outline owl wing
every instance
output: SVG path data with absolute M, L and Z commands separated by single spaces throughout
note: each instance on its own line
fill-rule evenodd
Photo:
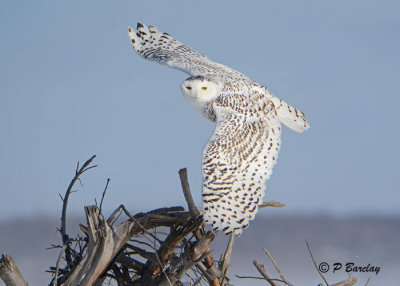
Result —
M 248 80 L 248 78 L 242 74 L 226 66 L 214 62 L 204 56 L 181 43 L 168 34 L 159 32 L 155 26 L 148 26 L 138 23 L 136 33 L 130 26 L 128 29 L 131 43 L 135 51 L 143 58 L 163 64 L 183 71 L 191 75 L 195 76 L 199 75 L 222 79 L 226 81 Z
M 207 223 L 212 224 L 213 230 L 222 230 L 228 234 L 233 232 L 237 235 L 241 234 L 242 230 L 248 226 L 249 220 L 253 220 L 264 195 L 265 186 L 264 184 L 271 174 L 279 152 L 281 127 L 272 101 L 260 100 L 258 105 L 253 96 L 237 95 L 227 96 L 222 95 L 215 101 L 214 108 L 217 119 L 217 123 L 214 133 L 206 145 L 203 152 L 203 200 L 204 218 Z M 237 105 L 236 101 L 242 101 L 241 105 Z M 242 102 L 247 98 L 250 102 Z

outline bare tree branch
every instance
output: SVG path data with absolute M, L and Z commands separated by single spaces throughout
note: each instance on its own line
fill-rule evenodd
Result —
M 329 284 L 325 278 L 320 271 L 314 258 L 308 241 L 307 238 L 305 241 L 310 255 L 315 267 L 317 271 L 320 275 L 326 284 L 328 286 L 329 286 Z
M 282 208 L 280 207 L 285 207 L 286 205 L 280 202 L 276 201 L 266 201 L 268 202 L 264 202 L 261 204 L 259 206 L 260 210 L 261 208 L 270 207 L 277 207 Z
M 351 286 L 356 285 L 357 281 L 357 280 L 354 276 L 353 278 L 351 272 L 349 275 L 349 278 L 345 280 L 338 283 L 332 284 L 329 286 Z
M 277 285 L 269 274 L 267 273 L 265 268 L 264 265 L 259 264 L 255 259 L 253 262 L 253 263 L 255 267 L 256 267 L 259 272 L 264 278 L 266 280 L 270 283 L 271 286 L 280 286 L 278 285 Z
M 56 267 L 55 275 L 54 277 L 53 286 L 57 286 L 57 281 L 59 269 L 60 264 L 61 260 L 66 248 L 66 245 L 63 245 L 62 249 L 57 260 Z
M 185 168 L 179 170 L 179 174 L 181 182 L 182 188 L 186 201 L 188 205 L 189 211 L 192 216 L 193 217 L 197 217 L 200 213 L 195 205 L 190 190 L 190 188 L 187 176 L 187 169 Z
M 62 214 L 61 219 L 61 226 L 60 230 L 64 246 L 65 245 L 67 245 L 67 247 L 65 251 L 66 255 L 67 264 L 71 267 L 73 267 L 72 263 L 71 250 L 69 247 L 69 237 L 66 230 L 66 216 L 68 201 L 70 194 L 73 192 L 72 189 L 75 183 L 83 173 L 92 168 L 97 167 L 97 165 L 95 165 L 88 167 L 94 159 L 95 159 L 96 155 L 94 155 L 89 159 L 87 160 L 81 168 L 79 168 L 79 162 L 77 163 L 77 167 L 75 173 L 75 174 L 68 187 L 64 197 L 62 200 L 63 200 Z
M 99 206 L 100 214 L 102 211 L 102 206 L 105 195 L 110 181 L 109 177 L 107 180 L 107 181 L 104 191 L 103 190 L 101 201 Z
M 263 277 L 247 276 L 234 275 L 238 278 L 243 279 L 254 279 L 261 280 L 265 280 L 265 278 Z
M 229 240 L 226 251 L 225 250 L 224 256 L 222 260 L 219 268 L 222 273 L 223 273 L 223 277 L 220 285 L 224 286 L 226 279 L 227 281 L 227 277 L 230 265 L 231 254 L 233 249 L 234 243 L 234 234 L 232 233 L 229 238 Z
M 263 248 L 263 249 L 273 264 L 276 271 L 277 271 L 281 278 L 285 283 L 285 284 L 290 285 L 291 285 L 283 275 L 280 270 L 275 260 L 272 256 L 268 251 L 267 249 Z

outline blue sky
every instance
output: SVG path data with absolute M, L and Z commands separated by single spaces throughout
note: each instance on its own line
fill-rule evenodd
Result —
M 123 202 L 134 213 L 168 205 L 185 205 L 177 172 L 179 168 L 188 167 L 191 186 L 199 207 L 201 196 L 201 156 L 204 145 L 212 133 L 214 125 L 198 115 L 183 99 L 178 86 L 188 75 L 144 60 L 134 53 L 128 40 L 127 27 L 140 22 L 152 24 L 214 60 L 229 66 L 266 85 L 277 96 L 306 113 L 312 129 L 302 134 L 296 134 L 284 127 L 282 137 L 282 147 L 274 173 L 267 183 L 266 200 L 278 200 L 287 204 L 287 208 L 276 210 L 263 210 L 262 214 L 316 213 L 321 211 L 338 215 L 364 214 L 377 215 L 400 215 L 400 177 L 398 173 L 400 137 L 398 108 L 400 104 L 398 86 L 400 79 L 400 1 L 343 0 L 267 1 L 1 1 L 0 6 L 0 193 L 0 218 L 5 219 L 17 216 L 60 215 L 61 201 L 57 193 L 63 193 L 73 175 L 77 161 L 84 161 L 96 153 L 99 167 L 87 173 L 71 198 L 69 211 L 82 214 L 83 207 L 100 198 L 107 178 L 111 179 L 104 206 L 108 212 Z

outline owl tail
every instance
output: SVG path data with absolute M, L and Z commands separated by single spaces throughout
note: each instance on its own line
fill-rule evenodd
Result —
M 274 103 L 278 116 L 279 120 L 285 125 L 292 130 L 300 133 L 308 129 L 310 126 L 304 117 L 305 117 L 305 113 L 304 113 L 293 107 L 287 104 L 287 103 L 272 95 L 272 102 Z

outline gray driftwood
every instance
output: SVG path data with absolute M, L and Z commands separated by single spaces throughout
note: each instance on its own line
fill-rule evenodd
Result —
M 26 286 L 28 285 L 26 281 L 24 279 L 19 269 L 15 263 L 12 257 L 6 254 L 3 254 L 0 260 L 0 277 L 4 282 L 7 286 Z
M 60 231 L 63 243 L 60 258 L 56 265 L 50 268 L 53 278 L 51 285 L 101 285 L 112 280 L 119 285 L 176 285 L 189 280 L 188 271 L 197 282 L 202 280 L 210 285 L 226 285 L 220 283 L 224 273 L 217 268 L 211 251 L 209 247 L 215 237 L 214 233 L 205 231 L 202 218 L 192 199 L 185 169 L 179 171 L 183 191 L 189 210 L 185 211 L 183 207 L 170 207 L 157 209 L 146 213 L 139 213 L 133 216 L 122 204 L 106 219 L 101 212 L 102 200 L 99 207 L 95 205 L 85 207 L 87 226 L 80 225 L 84 236 L 71 238 L 66 231 L 66 211 L 68 198 L 75 183 L 84 172 L 94 167 L 90 165 L 95 156 L 92 156 L 81 168 L 77 167 L 75 174 L 63 198 L 63 207 Z M 226 258 L 221 264 L 230 265 Z M 103 193 L 103 200 L 107 187 Z M 225 255 L 228 259 L 231 255 Z

